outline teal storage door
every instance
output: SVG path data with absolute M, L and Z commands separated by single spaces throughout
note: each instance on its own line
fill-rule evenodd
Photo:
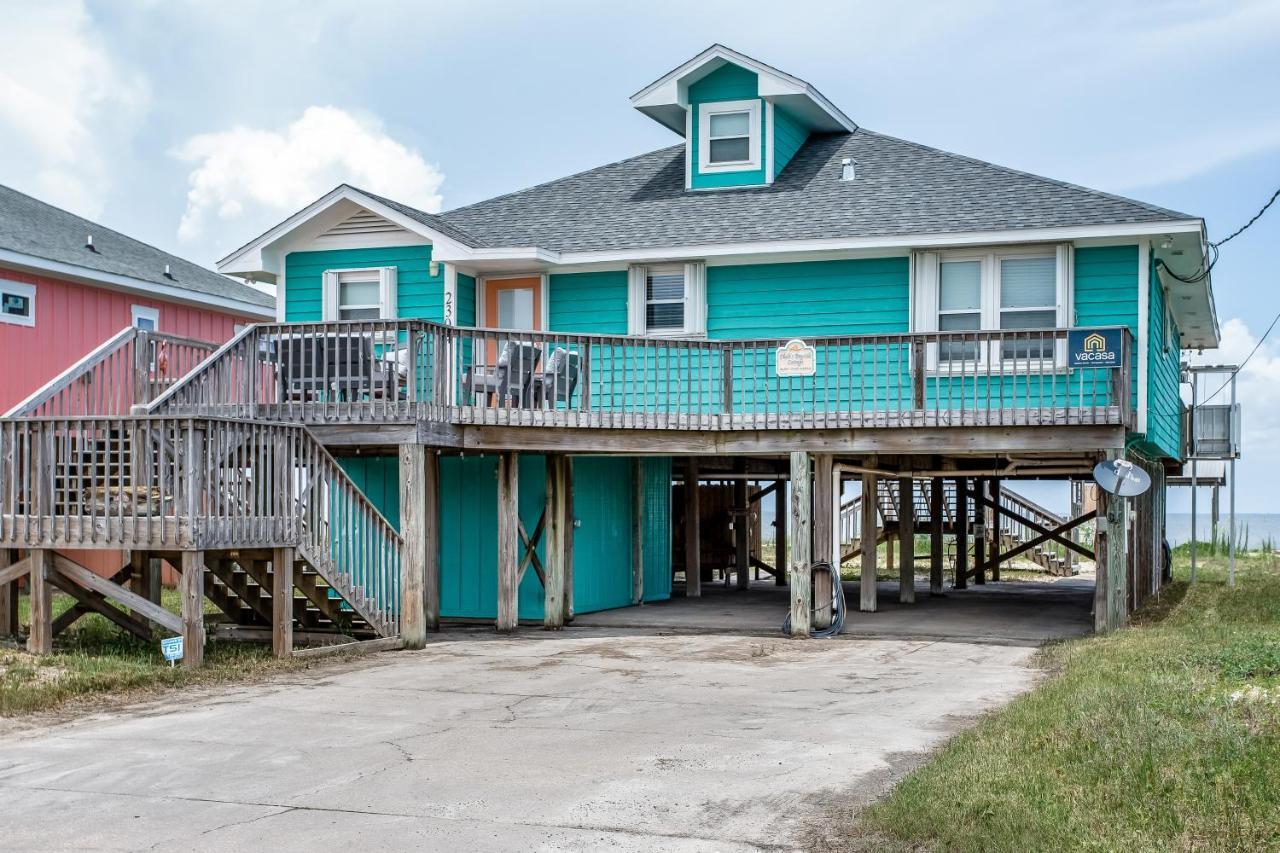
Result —
M 631 458 L 580 457 L 573 460 L 574 514 L 579 524 L 574 533 L 574 612 L 581 613 L 628 606 L 632 597 L 632 549 L 631 545 L 632 489 Z

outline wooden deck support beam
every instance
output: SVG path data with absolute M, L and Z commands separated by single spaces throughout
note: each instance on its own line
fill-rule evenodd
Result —
M 700 502 L 698 493 L 699 477 L 699 468 L 697 459 L 693 456 L 687 460 L 683 487 L 684 507 L 684 526 L 686 597 L 701 597 L 701 588 Z
M 179 588 L 181 603 L 181 615 L 184 652 L 183 665 L 190 668 L 202 667 L 204 658 L 203 587 L 203 574 L 205 570 L 205 559 L 203 551 L 188 550 L 182 552 Z
M 633 492 L 632 521 L 631 537 L 632 541 L 632 604 L 641 605 L 644 600 L 645 542 L 646 529 L 646 489 L 644 459 L 640 457 L 633 457 L 631 468 Z
M 28 581 L 30 630 L 27 641 L 27 651 L 35 655 L 47 655 L 52 653 L 53 640 L 51 596 L 52 591 L 47 577 L 53 552 L 46 549 L 30 549 Z
M 955 519 L 954 523 L 956 552 L 955 565 L 954 589 L 966 589 L 969 570 L 969 509 L 969 482 L 965 479 L 956 479 L 955 484 Z
M 775 497 L 775 548 L 774 571 L 775 586 L 783 586 L 787 585 L 788 549 L 788 523 L 790 516 L 787 500 L 787 490 L 785 486 L 785 481 L 780 480 L 776 482 Z
M 428 561 L 426 459 L 427 451 L 424 445 L 417 443 L 404 443 L 399 445 L 400 529 L 403 544 L 400 568 L 400 634 L 406 648 L 419 649 L 425 647 L 427 630 L 426 609 L 426 577 Z
M 565 600 L 565 542 L 566 524 L 572 521 L 566 517 L 566 482 L 565 475 L 566 459 L 563 454 L 547 454 L 545 458 L 546 467 L 545 480 L 544 532 L 546 561 L 544 568 L 544 629 L 558 630 L 564 627 L 567 615 Z
M 744 478 L 733 481 L 733 512 L 736 584 L 739 590 L 749 590 L 751 577 L 750 570 L 750 505 L 748 501 L 748 481 Z M 746 473 L 745 460 L 740 460 L 737 467 L 742 474 Z
M 915 603 L 915 504 L 914 481 L 908 477 L 898 479 L 899 501 L 899 516 L 898 535 L 901 545 L 901 560 L 899 572 L 899 602 L 908 604 Z
M 944 591 L 944 490 L 945 486 L 943 478 L 933 476 L 930 483 L 930 595 L 942 595 Z
M 813 454 L 814 471 L 813 476 L 813 562 L 835 560 L 835 515 L 834 488 L 834 458 L 831 453 Z M 830 627 L 833 617 L 832 602 L 834 591 L 830 574 L 821 570 L 812 577 L 814 603 L 815 603 L 812 627 L 820 630 Z
M 987 497 L 987 478 L 977 478 L 972 481 L 977 499 L 974 504 L 976 524 L 973 536 L 973 577 L 976 585 L 986 585 L 986 575 L 985 571 L 987 538 L 988 534 L 986 522 L 987 513 L 984 501 Z
M 878 508 L 879 499 L 877 474 L 862 473 L 862 488 L 860 536 L 861 551 L 860 609 L 865 612 L 875 612 L 878 606 L 877 583 L 878 559 Z
M 498 480 L 497 495 L 498 576 L 496 628 L 499 632 L 507 633 L 516 630 L 518 619 L 519 551 L 518 470 L 519 454 L 510 451 L 499 454 L 497 473 Z
M 999 512 L 988 507 L 988 516 L 990 527 L 989 536 L 991 543 L 990 577 L 993 582 L 998 582 L 1002 579 L 1000 570 L 1002 561 L 997 558 L 1003 545 L 1001 534 L 1001 518 Z M 1002 489 L 1001 480 L 993 477 L 989 482 L 989 497 L 996 506 L 1000 506 Z
M 790 561 L 790 595 L 791 637 L 809 638 L 811 623 L 811 576 L 809 556 L 811 552 L 812 510 L 812 484 L 809 453 L 793 451 L 790 455 L 791 480 L 790 489 L 791 494 L 790 511 L 793 536 Z
M 272 553 L 272 590 L 272 639 L 273 653 L 276 658 L 286 658 L 292 656 L 294 639 L 294 591 L 295 553 L 292 547 L 274 549 Z

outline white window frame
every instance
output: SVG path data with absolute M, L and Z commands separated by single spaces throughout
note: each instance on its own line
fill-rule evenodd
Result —
M 0 279 L 0 296 L 7 295 L 14 295 L 26 298 L 30 307 L 29 315 L 25 317 L 0 312 L 0 322 L 21 326 L 32 327 L 36 326 L 36 285 L 24 282 L 19 282 L 6 279 Z
M 706 336 L 705 263 L 698 261 L 694 262 L 660 263 L 633 266 L 629 268 L 628 334 L 650 337 L 673 338 L 696 338 Z M 683 267 L 684 281 L 684 326 L 680 329 L 666 329 L 651 331 L 647 328 L 647 278 L 651 270 L 668 271 Z
M 151 329 L 145 331 L 159 331 L 160 310 L 157 307 L 135 304 L 131 305 L 131 326 L 139 328 L 139 320 L 145 320 L 151 322 Z
M 1073 324 L 1073 246 L 1066 244 L 1052 246 L 1020 247 L 999 247 L 980 250 L 970 249 L 916 253 L 913 262 L 917 292 L 913 296 L 912 331 L 939 332 L 940 265 L 944 262 L 977 260 L 982 263 L 981 316 L 979 331 L 1000 331 L 1000 262 L 1005 259 L 1024 258 L 1055 258 L 1056 329 L 1067 329 Z M 997 342 L 978 347 L 977 359 L 939 361 L 936 344 L 930 344 L 927 350 L 927 370 L 937 374 L 988 372 L 1052 372 L 1066 370 L 1066 340 L 1056 342 L 1053 360 L 1004 358 Z
M 359 279 L 376 278 L 379 284 L 379 319 L 397 319 L 397 266 L 384 267 L 333 269 L 324 271 L 323 315 L 324 321 L 339 321 L 339 284 L 344 278 Z
M 704 103 L 698 106 L 699 172 L 705 174 L 726 173 L 759 170 L 762 163 L 762 143 L 761 102 L 757 100 L 742 100 Z M 711 115 L 746 112 L 749 116 L 749 157 L 745 160 L 715 163 L 711 162 L 711 137 L 710 133 Z

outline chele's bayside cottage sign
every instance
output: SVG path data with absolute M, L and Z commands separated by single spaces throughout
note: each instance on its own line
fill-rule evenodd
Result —
M 792 339 L 776 350 L 775 369 L 777 377 L 806 377 L 816 375 L 816 349 L 800 339 Z

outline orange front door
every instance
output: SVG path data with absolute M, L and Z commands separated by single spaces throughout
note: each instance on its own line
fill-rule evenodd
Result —
M 541 275 L 517 278 L 487 280 L 485 284 L 485 327 L 523 331 L 541 331 Z M 490 364 L 495 363 L 497 356 L 497 340 L 490 340 L 488 348 Z

